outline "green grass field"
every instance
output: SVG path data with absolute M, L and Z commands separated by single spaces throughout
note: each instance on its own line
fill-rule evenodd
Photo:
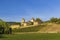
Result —
M 31 33 L 29 34 L 16 34 L 6 35 L 8 34 L 2 35 L 5 37 L 0 38 L 0 40 L 60 40 L 60 34 L 59 33 L 55 34 L 57 33 L 46 34 L 48 33 L 43 34 L 45 33 L 41 34 L 42 33 Z

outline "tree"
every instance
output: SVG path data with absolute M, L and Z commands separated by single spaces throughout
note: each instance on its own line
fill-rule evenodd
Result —
M 59 17 L 56 23 L 60 24 L 60 19 Z
M 53 16 L 50 20 L 50 22 L 55 23 L 57 23 L 58 19 L 59 18 L 54 18 Z
M 0 34 L 4 34 L 4 26 L 3 28 L 1 24 L 0 26 Z
M 0 19 L 0 29 L 1 27 L 4 28 L 4 33 L 6 33 L 9 29 L 9 24 L 8 24 L 4 21 Z
M 37 23 L 38 22 L 42 22 L 42 21 L 40 18 L 36 18 Z

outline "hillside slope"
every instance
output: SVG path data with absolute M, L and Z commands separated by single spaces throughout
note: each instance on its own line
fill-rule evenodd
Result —
M 46 26 L 40 29 L 38 32 L 45 33 L 59 33 L 60 31 L 60 24 L 49 23 L 47 24 L 46 25 Z
M 48 23 L 44 23 L 46 24 L 41 24 L 41 25 L 28 27 L 16 29 L 13 31 L 18 32 L 31 32 L 44 33 L 60 33 L 60 24 Z

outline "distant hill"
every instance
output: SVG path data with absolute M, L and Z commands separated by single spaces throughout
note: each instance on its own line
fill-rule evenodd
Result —
M 15 24 L 19 24 L 20 26 L 20 22 L 5 22 L 11 25 Z

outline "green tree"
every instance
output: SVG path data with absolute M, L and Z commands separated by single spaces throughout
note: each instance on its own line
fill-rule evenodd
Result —
M 9 29 L 9 24 L 8 24 L 4 21 L 0 19 L 0 24 L 1 26 L 0 27 L 3 27 L 4 29 L 4 33 L 8 31 Z
M 60 19 L 59 17 L 56 23 L 60 24 Z
M 50 20 L 50 22 L 55 23 L 57 23 L 58 19 L 59 18 L 54 18 L 53 16 Z
M 41 22 L 43 21 L 39 18 L 36 18 L 36 21 Z

